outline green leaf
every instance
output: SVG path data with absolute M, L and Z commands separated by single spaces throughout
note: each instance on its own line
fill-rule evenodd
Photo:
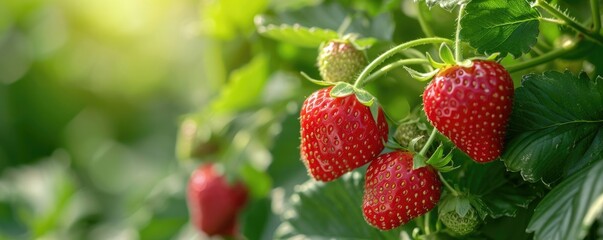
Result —
M 418 154 L 414 154 L 413 159 L 413 164 L 412 169 L 417 169 L 426 166 L 427 161 L 426 161 L 424 156 Z
M 373 38 L 363 38 L 361 39 L 357 39 L 352 41 L 352 43 L 357 49 L 362 50 L 369 48 L 371 46 L 377 42 L 377 39 Z
M 250 193 L 251 197 L 258 198 L 266 197 L 269 193 L 271 189 L 272 185 L 271 179 L 266 172 L 257 169 L 252 166 L 248 163 L 244 163 L 240 168 L 241 168 L 239 173 L 248 189 Z
M 380 108 L 380 104 L 376 103 L 372 104 L 369 107 L 373 121 L 375 121 L 375 123 L 378 123 L 379 112 Z
M 361 173 L 353 172 L 337 180 L 327 183 L 310 180 L 303 184 L 296 187 L 295 192 L 291 197 L 282 217 L 284 221 L 275 232 L 275 239 L 399 239 L 400 229 L 389 231 L 381 231 L 368 225 L 363 218 L 362 209 L 362 202 L 364 179 Z M 410 228 L 413 224 L 407 224 Z
M 539 12 L 532 8 L 526 0 L 473 0 L 466 5 L 466 13 L 461 20 L 461 39 L 469 42 L 472 47 L 477 48 L 479 52 L 491 53 L 496 52 L 500 52 L 503 56 L 509 53 L 516 57 L 521 55 L 530 51 L 532 46 L 536 43 L 539 32 Z
M 259 16 L 255 18 L 256 25 L 258 32 L 264 36 L 283 42 L 303 47 L 318 48 L 321 44 L 321 43 L 329 40 L 338 38 L 337 32 L 327 29 L 323 29 L 314 27 L 308 28 L 298 25 L 289 25 L 285 24 L 279 25 L 271 25 L 273 24 L 262 25 L 265 21 L 263 16 Z
M 238 32 L 242 31 L 244 32 L 251 31 L 253 27 L 252 21 L 255 15 L 264 11 L 267 6 L 269 1 L 265 0 L 251 0 L 247 1 L 243 4 L 236 0 L 225 0 L 221 1 L 207 1 L 201 2 L 200 13 L 200 19 L 199 23 L 201 33 L 212 37 L 224 39 L 231 39 L 237 36 Z
M 597 163 L 574 174 L 553 189 L 540 203 L 536 208 L 533 216 L 526 231 L 535 233 L 534 239 L 583 239 L 594 220 L 601 213 L 603 206 L 603 161 L 598 161 Z
M 442 68 L 447 65 L 444 63 L 438 62 L 435 60 L 434 60 L 432 56 L 427 52 L 425 55 L 429 62 L 432 67 L 437 69 Z
M 375 101 L 375 97 L 373 96 L 368 92 L 364 90 L 360 89 L 356 89 L 355 92 L 356 97 L 360 103 L 361 103 L 366 106 L 371 107 Z M 374 119 L 377 120 L 376 116 Z
M 469 0 L 425 0 L 427 6 L 432 7 L 437 4 L 438 5 L 442 8 L 447 10 L 450 11 L 456 7 L 458 5 L 464 4 Z
M 468 198 L 459 198 L 458 203 L 456 206 L 455 210 L 457 214 L 459 214 L 460 217 L 465 217 L 465 216 L 472 207 Z
M 441 60 L 445 62 L 444 63 L 451 65 L 452 65 L 456 64 L 456 60 L 452 51 L 449 46 L 445 43 L 442 43 L 440 46 L 439 51 L 439 55 Z
M 257 102 L 268 78 L 268 58 L 264 55 L 257 55 L 246 65 L 232 72 L 229 79 L 228 85 L 223 88 L 219 98 L 215 100 L 212 106 L 215 111 L 234 111 L 243 109 L 252 105 Z
M 448 172 L 458 168 L 451 165 L 449 165 L 452 161 L 452 152 L 449 152 L 445 157 L 444 154 L 444 148 L 440 144 L 435 151 L 427 161 L 427 163 L 436 169 L 441 172 Z
M 371 38 L 382 40 L 391 40 L 395 27 L 395 23 L 391 15 L 386 13 L 372 17 L 363 12 L 360 12 L 344 7 L 336 2 L 331 4 L 320 4 L 315 6 L 303 8 L 295 11 L 291 11 L 280 13 L 276 16 L 264 17 L 260 23 L 256 18 L 256 26 L 263 26 L 272 25 L 277 26 L 286 25 L 291 26 L 298 25 L 309 29 L 312 28 L 327 30 L 336 33 L 346 18 L 351 18 L 350 26 L 342 33 L 342 36 L 337 36 L 335 38 L 340 37 L 347 34 L 354 34 L 358 36 L 358 39 Z
M 420 81 L 427 81 L 432 79 L 440 70 L 441 69 L 436 69 L 430 72 L 424 73 L 419 72 L 411 68 L 404 66 L 403 67 L 411 76 L 413 78 Z
M 549 184 L 561 178 L 569 175 L 594 161 L 603 158 L 603 84 L 600 77 L 593 81 L 585 73 L 577 77 L 569 72 L 562 73 L 552 71 L 542 74 L 531 74 L 524 77 L 523 86 L 515 90 L 515 99 L 509 127 L 508 140 L 502 158 L 510 171 L 520 171 L 526 181 L 534 182 L 541 179 L 545 184 Z
M 498 161 L 482 164 L 475 163 L 467 156 L 456 148 L 453 152 L 453 158 L 457 164 L 463 162 L 463 166 L 458 170 L 446 174 L 447 176 L 456 175 L 450 178 L 461 190 L 474 196 L 478 199 L 476 207 L 482 205 L 483 209 L 477 208 L 483 218 L 488 215 L 495 219 L 504 216 L 514 216 L 519 208 L 526 208 L 530 202 L 536 198 L 536 191 L 528 184 L 519 180 L 519 176 L 515 176 L 507 174 L 503 163 Z
M 354 93 L 354 87 L 351 85 L 345 82 L 339 82 L 331 89 L 330 94 L 331 97 L 344 97 L 350 95 Z
M 335 83 L 328 82 L 323 80 L 320 80 L 312 78 L 305 73 L 304 72 L 300 72 L 301 75 L 307 80 L 315 84 L 322 86 L 331 86 L 335 84 Z

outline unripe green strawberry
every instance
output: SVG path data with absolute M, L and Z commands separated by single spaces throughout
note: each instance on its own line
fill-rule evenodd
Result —
M 422 149 L 425 145 L 428 138 L 429 138 L 429 134 L 425 125 L 417 121 L 410 121 L 408 122 L 403 122 L 398 126 L 394 135 L 394 139 L 403 147 L 408 148 L 413 148 L 413 150 L 418 150 Z M 410 146 L 412 141 L 417 139 L 414 146 Z
M 455 211 L 450 211 L 440 215 L 439 218 L 446 227 L 451 231 L 456 234 L 461 235 L 466 235 L 476 230 L 480 222 L 478 218 L 478 215 L 474 209 L 475 208 L 470 208 L 468 212 L 462 217 Z
M 479 201 L 477 196 L 474 196 L 467 193 L 460 192 L 457 190 L 453 190 L 451 194 L 445 194 L 438 206 L 438 212 L 439 218 L 451 233 L 458 235 L 466 235 L 476 230 L 481 221 L 485 216 L 479 213 L 484 211 L 483 207 L 480 207 Z M 479 207 L 482 210 L 478 210 Z
M 332 40 L 325 44 L 320 50 L 319 55 L 317 60 L 320 73 L 322 79 L 328 82 L 345 82 L 352 83 L 355 79 L 366 65 L 367 63 L 366 57 L 362 51 L 357 49 L 353 44 L 345 40 Z

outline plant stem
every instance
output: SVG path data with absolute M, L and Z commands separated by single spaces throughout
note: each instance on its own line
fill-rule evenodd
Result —
M 424 221 L 424 229 L 425 235 L 429 235 L 431 233 L 430 224 L 430 212 L 428 212 L 425 214 Z
M 430 25 L 428 24 L 424 14 L 427 7 L 427 5 L 419 2 L 415 4 L 417 8 L 416 7 L 417 13 L 417 19 L 419 22 L 420 26 L 426 37 L 434 37 L 435 35 Z
M 507 71 L 511 73 L 520 71 L 529 68 L 548 62 L 566 54 L 572 52 L 578 44 L 573 44 L 575 45 L 565 47 L 558 49 L 554 50 L 539 56 L 519 63 L 506 67 Z
M 423 38 L 403 43 L 383 53 L 366 66 L 356 80 L 353 86 L 357 88 L 364 84 L 364 80 L 370 73 L 374 69 L 380 64 L 388 58 L 392 56 L 398 52 L 408 48 L 414 47 L 420 45 L 445 42 L 448 43 L 453 43 L 450 39 L 435 37 L 431 38 Z
M 599 0 L 590 0 L 590 4 L 592 16 L 593 24 L 593 32 L 599 34 L 601 29 L 601 24 L 600 5 Z
M 389 71 L 401 66 L 407 65 L 418 64 L 428 64 L 429 62 L 428 60 L 424 59 L 412 58 L 414 59 L 402 59 L 395 62 L 389 64 L 376 71 L 372 74 L 367 77 L 365 81 L 365 84 L 370 82 L 376 79 Z
M 533 6 L 538 6 L 542 8 L 554 16 L 564 21 L 566 25 L 583 34 L 587 38 L 595 42 L 600 45 L 603 45 L 603 37 L 597 32 L 593 32 L 588 29 L 555 7 L 549 4 L 544 0 L 536 0 Z
M 349 27 L 351 23 L 352 19 L 349 15 L 347 16 L 346 16 L 341 24 L 338 29 L 337 32 L 340 38 L 341 37 L 342 37 L 345 32 Z
M 454 51 L 455 56 L 455 60 L 460 62 L 462 60 L 460 35 L 461 29 L 461 21 L 466 4 L 461 4 L 459 8 L 459 12 L 458 13 L 456 30 L 455 35 L 455 53 Z
M 559 19 L 551 18 L 540 17 L 539 20 L 552 23 L 561 25 L 565 25 L 567 23 L 564 21 Z
M 419 153 L 419 155 L 424 156 L 425 158 L 426 153 L 430 147 L 435 138 L 437 134 L 437 129 L 434 127 L 426 143 Z
M 438 175 L 441 181 L 449 192 L 454 196 L 458 196 L 460 195 L 447 181 L 439 171 L 438 174 Z

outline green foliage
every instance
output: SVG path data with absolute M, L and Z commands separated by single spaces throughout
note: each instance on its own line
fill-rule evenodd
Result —
M 395 231 L 381 231 L 366 224 L 363 217 L 361 208 L 364 182 L 364 177 L 359 172 L 353 172 L 343 176 L 342 178 L 326 184 L 311 180 L 296 187 L 296 190 L 288 202 L 288 211 L 283 212 L 283 222 L 277 230 L 275 239 L 330 239 L 334 238 L 341 239 L 395 239 L 400 234 Z
M 264 11 L 269 1 L 265 0 L 251 0 L 247 1 L 243 4 L 237 0 L 223 0 L 219 1 L 210 1 L 202 2 L 200 9 L 200 25 L 201 33 L 214 37 L 224 39 L 231 39 L 237 36 L 241 32 L 247 32 L 253 29 L 252 19 L 255 15 Z
M 590 226 L 596 219 L 600 217 L 603 210 L 603 161 L 598 161 L 589 167 L 577 172 L 553 189 L 537 206 L 526 231 L 535 233 L 535 239 L 581 239 L 585 237 Z
M 502 162 L 497 161 L 484 164 L 479 164 L 474 162 L 464 154 L 458 150 L 453 150 L 454 154 L 452 158 L 457 162 L 463 163 L 461 167 L 456 171 L 447 174 L 454 183 L 459 187 L 461 191 L 477 197 L 473 199 L 475 207 L 483 218 L 487 216 L 494 218 L 499 218 L 505 216 L 513 217 L 520 208 L 526 208 L 530 202 L 534 200 L 537 196 L 534 187 L 524 183 L 518 183 L 513 177 L 505 174 L 505 168 Z
M 220 98 L 213 102 L 212 110 L 217 112 L 224 111 L 226 112 L 231 111 L 241 110 L 252 105 L 257 102 L 264 88 L 264 85 L 268 76 L 267 68 L 268 61 L 266 56 L 258 55 L 246 65 L 232 72 L 227 85 L 222 90 Z
M 539 12 L 532 8 L 526 0 L 472 0 L 467 5 L 465 9 L 466 13 L 461 20 L 461 38 L 467 41 L 480 52 L 490 54 L 490 53 L 499 52 L 504 55 L 509 53 L 517 57 L 530 51 L 532 46 L 536 43 L 539 31 Z
M 395 25 L 394 25 L 390 14 L 384 13 L 370 18 L 363 12 L 356 12 L 339 4 L 332 3 L 319 5 L 283 12 L 273 16 L 265 15 L 256 19 L 256 25 L 260 26 L 257 30 L 277 39 L 289 40 L 290 43 L 315 43 L 319 39 L 330 40 L 324 38 L 334 36 L 333 33 L 337 33 L 341 35 L 350 34 L 358 35 L 361 39 L 363 38 L 368 39 L 373 38 L 381 40 L 391 40 Z M 306 36 L 307 40 L 296 40 L 294 36 Z M 367 45 L 363 40 L 359 43 L 362 47 Z M 349 21 L 347 27 L 342 23 Z
M 451 10 L 457 6 L 470 1 L 468 0 L 425 0 L 427 6 L 432 7 L 436 5 L 438 5 L 441 7 L 450 11 Z
M 525 76 L 521 87 L 516 90 L 514 108 L 510 122 L 507 149 L 502 157 L 509 170 L 520 171 L 525 180 L 533 182 L 540 180 L 548 184 L 567 176 L 603 157 L 603 102 L 603 86 L 600 82 L 601 78 L 590 80 L 586 74 L 576 76 L 569 72 L 563 73 L 551 71 L 542 74 L 530 74 Z
M 297 25 L 282 25 L 278 26 L 274 25 L 264 25 L 265 21 L 263 17 L 257 17 L 255 21 L 257 26 L 258 32 L 267 37 L 273 38 L 278 41 L 292 44 L 304 47 L 317 48 L 324 42 L 329 40 L 338 38 L 338 33 L 332 30 L 311 27 L 313 28 L 308 28 Z

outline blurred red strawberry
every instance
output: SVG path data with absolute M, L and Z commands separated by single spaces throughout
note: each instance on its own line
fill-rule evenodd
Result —
M 237 217 L 247 201 L 248 195 L 246 187 L 240 182 L 232 183 L 228 183 L 224 177 L 216 172 L 213 164 L 208 164 L 201 166 L 193 172 L 188 185 L 188 203 L 191 219 L 195 227 L 209 236 L 219 235 L 222 236 L 234 236 L 237 232 Z

